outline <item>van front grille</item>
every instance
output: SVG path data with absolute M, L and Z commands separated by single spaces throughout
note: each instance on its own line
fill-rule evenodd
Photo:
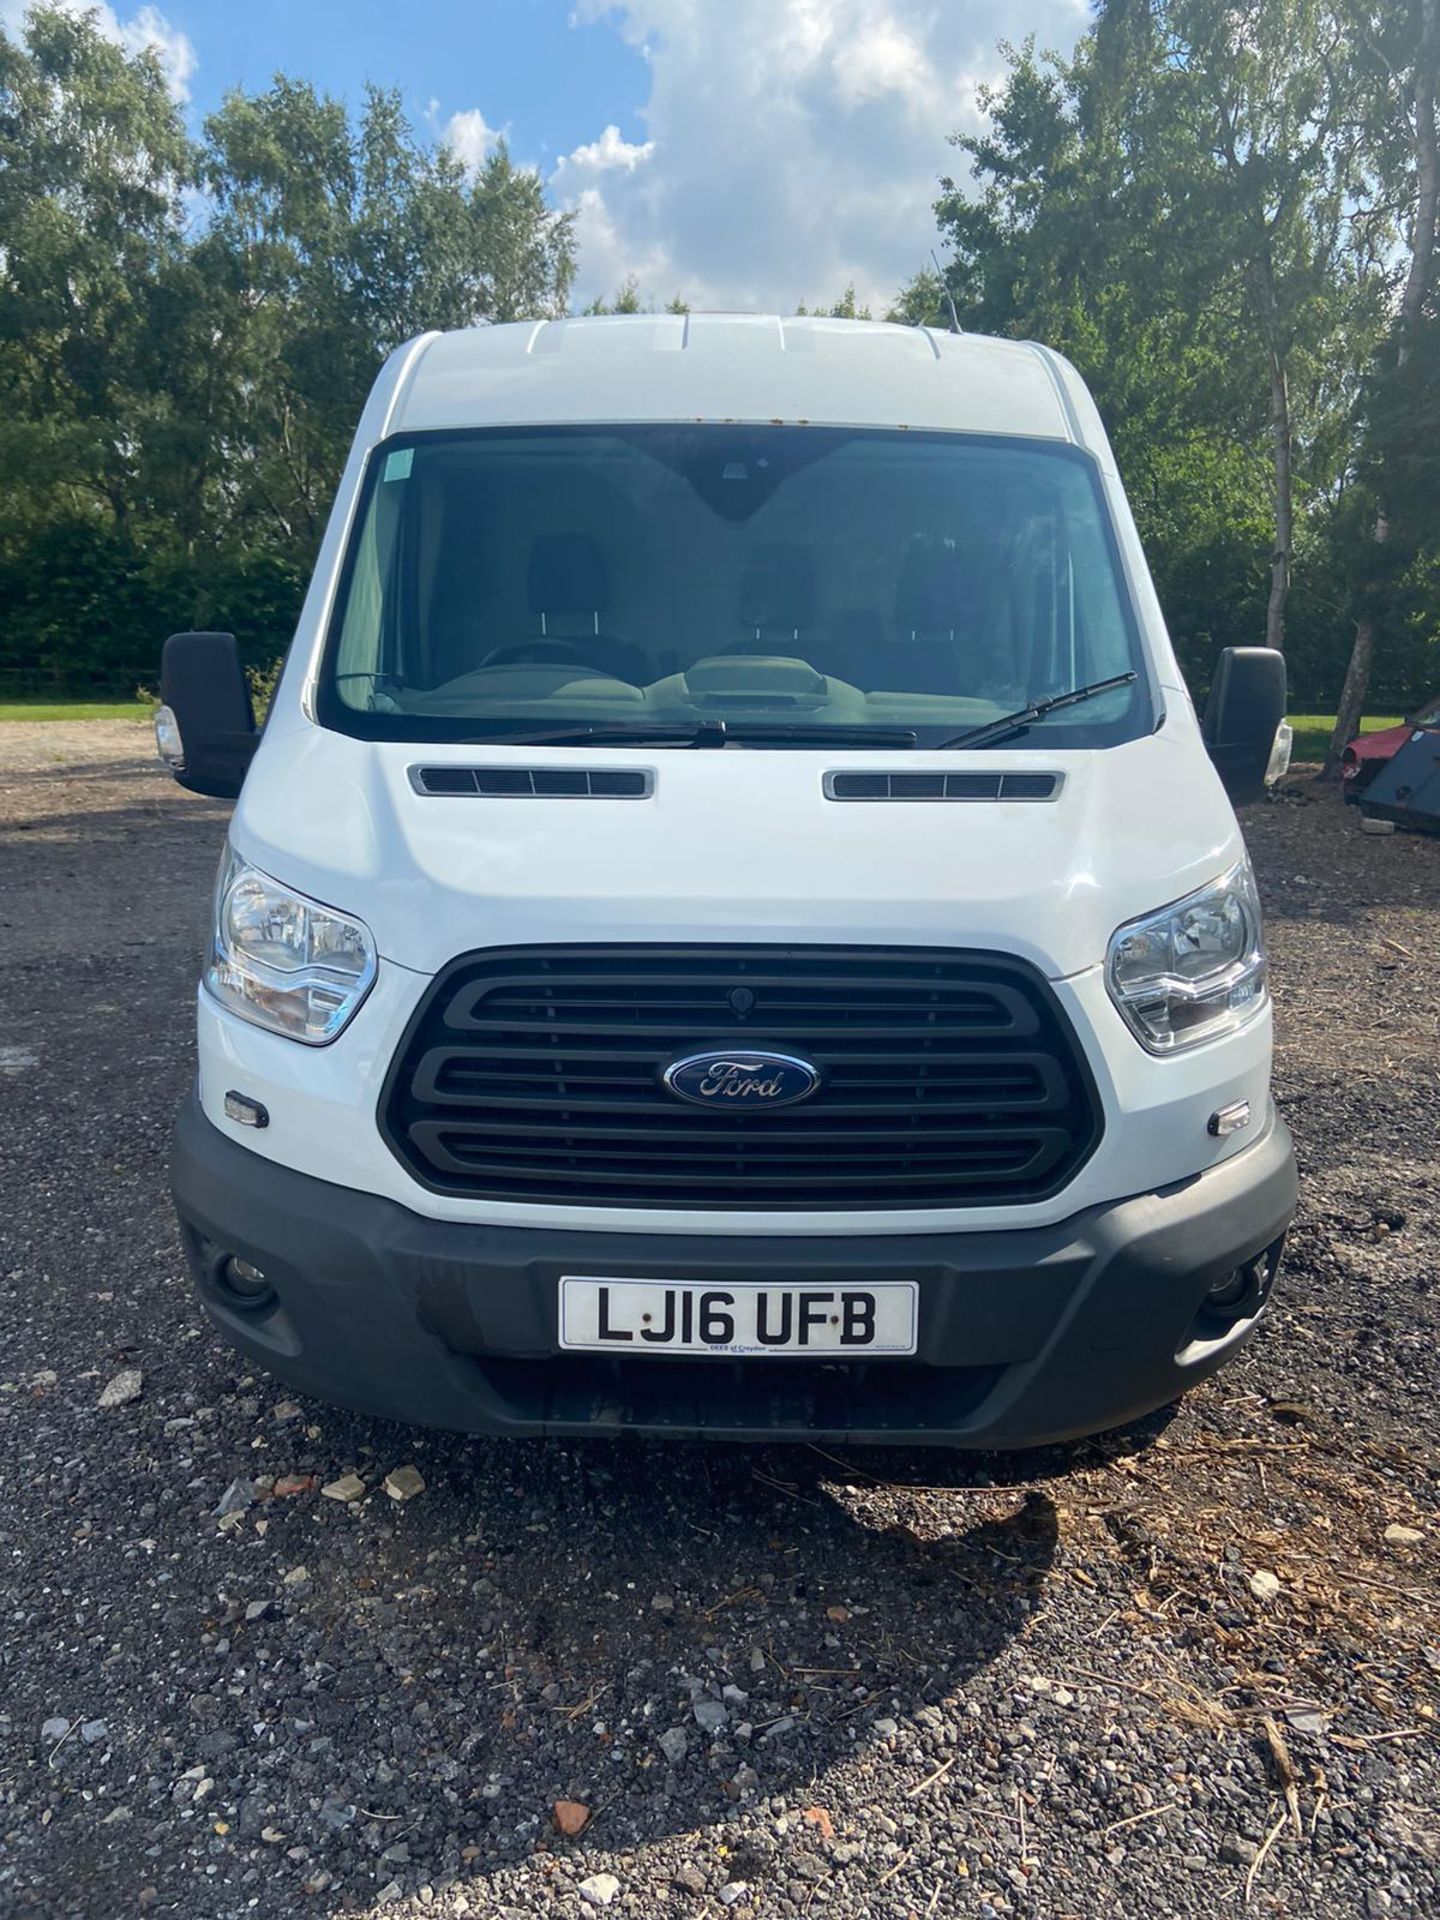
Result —
M 1069 1025 L 1045 981 L 1029 966 L 1004 956 L 929 948 L 600 945 L 491 950 L 461 957 L 435 978 L 401 1045 L 381 1099 L 381 1128 L 398 1159 L 427 1187 L 446 1194 L 566 1205 L 784 1211 L 983 1206 L 1043 1199 L 1062 1187 L 1094 1149 L 1102 1128 L 1096 1095 Z M 778 1111 L 715 1111 L 676 1099 L 662 1078 L 676 1060 L 713 1049 L 797 1054 L 817 1068 L 821 1085 L 811 1097 Z

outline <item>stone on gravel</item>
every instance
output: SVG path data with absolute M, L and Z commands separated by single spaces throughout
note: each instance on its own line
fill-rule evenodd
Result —
M 1256 1599 L 1267 1603 L 1277 1598 L 1281 1591 L 1281 1582 L 1272 1570 L 1259 1569 L 1250 1575 L 1249 1582 L 1250 1591 Z
M 406 1502 L 425 1491 L 425 1481 L 417 1468 L 412 1465 L 405 1465 L 388 1472 L 383 1484 L 385 1493 L 396 1503 Z
M 1402 1546 L 1415 1546 L 1423 1543 L 1425 1536 L 1421 1529 L 1399 1524 L 1392 1524 L 1385 1528 L 1383 1538 L 1387 1544 Z
M 1314 1709 L 1293 1709 L 1287 1711 L 1285 1717 L 1288 1725 L 1298 1732 L 1315 1735 L 1323 1735 L 1329 1727 L 1331 1716 L 1322 1710 Z
M 362 1498 L 366 1491 L 366 1482 L 355 1472 L 349 1472 L 322 1486 L 321 1491 L 323 1496 L 343 1504 L 350 1504 Z
M 718 1892 L 718 1897 L 722 1904 L 730 1906 L 735 1904 L 745 1897 L 748 1892 L 748 1884 L 743 1881 L 731 1881 L 722 1886 Z
M 317 1482 L 314 1475 L 279 1475 L 274 1484 L 273 1493 L 276 1498 L 294 1497 L 311 1491 Z
M 897 1722 L 893 1718 L 883 1717 L 876 1720 L 873 1724 L 875 1733 L 882 1738 L 888 1739 L 896 1737 L 899 1731 Z
M 686 1757 L 688 1750 L 688 1736 L 684 1729 L 677 1726 L 668 1729 L 659 1735 L 657 1743 L 666 1760 L 673 1766 L 679 1766 Z
M 100 1394 L 97 1404 L 101 1409 L 113 1409 L 135 1401 L 141 1394 L 143 1382 L 141 1370 L 137 1368 L 125 1368 L 112 1377 Z
M 578 1891 L 582 1900 L 593 1906 L 607 1907 L 620 1891 L 620 1882 L 613 1874 L 602 1872 L 579 1882 Z
M 97 1744 L 108 1736 L 108 1725 L 102 1717 L 82 1723 L 80 1730 L 81 1740 L 87 1744 Z
M 214 1510 L 220 1516 L 243 1512 L 256 1503 L 257 1496 L 256 1488 L 250 1479 L 242 1476 L 232 1480 L 226 1488 Z
M 295 1588 L 309 1585 L 311 1577 L 308 1567 L 302 1564 L 289 1569 L 282 1577 L 282 1584 L 288 1587 Z
M 1224 1837 L 1218 1854 L 1222 1862 L 1233 1865 L 1248 1867 L 1254 1864 L 1259 1850 L 1257 1844 L 1237 1834 L 1231 1833 Z
M 718 1733 L 728 1724 L 729 1714 L 727 1707 L 721 1702 L 706 1698 L 696 1700 L 692 1709 L 695 1720 L 703 1730 L 713 1735 Z
M 70 1732 L 71 1721 L 63 1716 L 53 1716 L 45 1720 L 41 1728 L 41 1739 L 48 1742 L 63 1739 Z
M 586 1804 L 576 1801 L 563 1799 L 555 1802 L 552 1809 L 552 1818 L 557 1831 L 566 1837 L 572 1838 L 578 1836 L 589 1822 L 591 1815 L 590 1809 Z

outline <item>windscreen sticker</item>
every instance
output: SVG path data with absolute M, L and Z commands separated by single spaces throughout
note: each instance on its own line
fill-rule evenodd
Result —
M 387 456 L 382 477 L 383 482 L 406 480 L 410 475 L 413 462 L 414 448 L 403 448 L 391 451 Z

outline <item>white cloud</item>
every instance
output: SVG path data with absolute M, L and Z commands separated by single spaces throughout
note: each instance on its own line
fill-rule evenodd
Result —
M 1034 31 L 1041 45 L 1069 48 L 1086 21 L 1073 0 L 877 0 L 650 0 L 576 0 L 579 23 L 608 22 L 645 57 L 651 76 L 643 142 L 626 142 L 614 125 L 561 161 L 550 182 L 558 199 L 576 210 L 580 252 L 578 298 L 608 292 L 634 272 L 644 295 L 662 300 L 678 290 L 695 305 L 792 310 L 798 301 L 827 304 L 853 282 L 862 301 L 882 312 L 899 286 L 925 264 L 936 237 L 932 210 L 940 175 L 964 166 L 946 140 L 954 130 L 977 126 L 976 86 L 1003 70 L 996 42 Z
M 621 169 L 628 172 L 646 160 L 654 150 L 654 142 L 628 143 L 622 138 L 617 125 L 607 124 L 598 140 L 577 147 L 560 165 L 560 169 L 572 168 L 593 172 Z
M 555 198 L 575 212 L 579 255 L 589 291 L 610 295 L 632 276 L 651 293 L 668 278 L 671 270 L 667 249 L 656 240 L 646 240 L 632 225 L 620 226 L 606 201 L 605 175 L 632 176 L 651 159 L 655 142 L 631 143 L 623 139 L 616 125 L 607 124 L 598 139 L 581 145 L 559 161 L 548 182 Z M 676 289 L 666 284 L 662 298 L 667 298 Z
M 446 124 L 442 136 L 444 143 L 451 148 L 467 171 L 473 174 L 478 171 L 502 135 L 502 131 L 489 125 L 478 107 L 454 113 Z
M 835 78 L 838 99 L 847 110 L 891 94 L 925 112 L 942 104 L 945 92 L 922 43 L 894 17 L 871 20 L 836 47 L 830 62 Z
M 187 35 L 172 24 L 155 5 L 145 4 L 123 21 L 105 0 L 47 0 L 61 11 L 79 14 L 94 12 L 100 33 L 132 54 L 151 49 L 158 57 L 172 95 L 181 102 L 188 99 L 190 81 L 198 65 L 195 49 Z M 0 24 L 17 36 L 33 0 L 0 0 Z

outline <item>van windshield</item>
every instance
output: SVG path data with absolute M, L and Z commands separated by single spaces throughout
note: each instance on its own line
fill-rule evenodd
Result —
M 792 742 L 937 746 L 1019 709 L 1078 688 L 1139 673 L 1142 663 L 1107 512 L 1090 459 L 1060 444 L 958 435 L 789 426 L 665 425 L 437 433 L 390 440 L 374 452 L 330 630 L 318 696 L 321 723 L 359 737 L 435 742 L 574 732 L 578 744 L 693 736 L 743 745 Z M 1005 742 L 1022 748 L 1107 746 L 1145 733 L 1154 717 L 1143 675 L 1049 714 Z

